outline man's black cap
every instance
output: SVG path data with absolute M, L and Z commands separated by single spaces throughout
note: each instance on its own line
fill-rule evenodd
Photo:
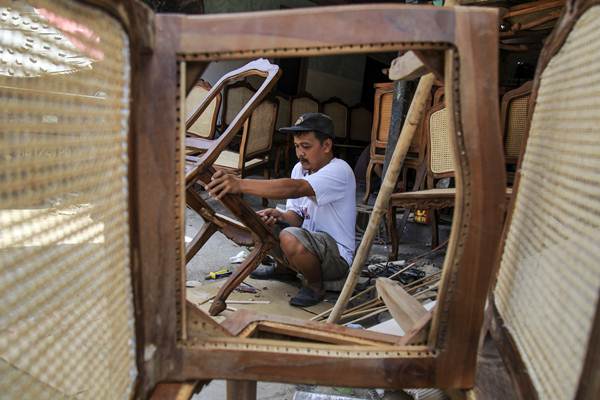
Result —
M 293 126 L 280 128 L 279 131 L 283 133 L 296 133 L 314 131 L 319 132 L 333 139 L 335 138 L 332 118 L 322 113 L 305 113 L 300 116 Z

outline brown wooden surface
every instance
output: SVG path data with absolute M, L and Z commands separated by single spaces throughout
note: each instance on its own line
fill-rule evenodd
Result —
M 401 338 L 393 335 L 390 335 L 358 329 L 353 329 L 335 324 L 322 323 L 313 321 L 309 321 L 276 315 L 266 315 L 253 312 L 246 310 L 240 310 L 223 322 L 221 325 L 234 335 L 239 335 L 251 325 L 263 322 L 274 322 L 291 327 L 290 334 L 293 335 L 293 327 L 298 327 L 309 328 L 314 330 L 338 335 L 342 338 L 344 337 L 360 339 L 371 344 L 375 343 L 384 344 L 396 344 L 400 343 Z
M 203 382 L 193 381 L 195 382 L 173 383 L 159 383 L 154 389 L 150 398 L 152 400 L 190 400 L 195 392 L 197 392 L 208 382 Z
M 226 388 L 227 392 L 227 400 L 256 400 L 257 390 L 257 381 L 227 380 Z
M 452 228 L 429 339 L 429 345 L 439 349 L 436 366 L 437 380 L 441 386 L 467 388 L 473 385 L 475 364 L 485 301 L 492 279 L 492 267 L 504 217 L 505 187 L 505 175 L 503 166 L 502 145 L 499 129 L 497 94 L 498 81 L 497 68 L 486 68 L 485 65 L 497 65 L 498 53 L 495 47 L 498 40 L 497 31 L 489 28 L 496 23 L 497 18 L 494 12 L 489 12 L 485 17 L 474 19 L 468 17 L 468 8 L 456 7 L 456 30 L 457 52 L 449 50 L 446 55 L 446 103 L 453 105 L 449 114 L 454 124 L 454 133 L 451 137 L 456 154 L 461 155 L 456 166 L 456 179 L 457 193 Z M 450 71 L 457 69 L 457 74 L 453 76 Z M 460 114 L 453 112 L 460 109 Z

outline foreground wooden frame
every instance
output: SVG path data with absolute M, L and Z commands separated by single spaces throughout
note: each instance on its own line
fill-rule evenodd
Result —
M 495 245 L 499 239 L 504 203 L 504 179 L 501 136 L 499 132 L 496 68 L 487 68 L 497 62 L 497 15 L 495 10 L 392 5 L 352 6 L 209 16 L 155 15 L 153 31 L 149 10 L 136 3 L 114 6 L 101 1 L 92 1 L 117 15 L 127 27 L 132 45 L 131 182 L 133 284 L 135 295 L 139 382 L 138 396 L 146 396 L 157 382 L 221 378 L 244 380 L 262 380 L 360 387 L 422 387 L 467 388 L 473 385 L 475 361 L 485 298 L 490 285 Z M 183 218 L 185 203 L 184 145 L 180 103 L 210 60 L 341 54 L 400 50 L 414 49 L 431 60 L 445 60 L 446 100 L 454 127 L 453 144 L 459 157 L 456 170 L 457 190 L 455 216 L 442 279 L 442 286 L 427 342 L 414 345 L 381 344 L 377 346 L 318 344 L 309 342 L 197 335 L 186 326 Z M 187 64 L 185 79 L 179 74 L 178 64 L 183 61 Z
M 496 11 L 482 9 L 388 6 L 339 7 L 213 16 L 160 15 L 156 17 L 156 46 L 142 67 L 142 92 L 163 94 L 143 105 L 149 111 L 135 121 L 137 150 L 145 156 L 137 160 L 139 209 L 139 259 L 144 271 L 141 277 L 143 336 L 146 357 L 143 387 L 146 392 L 157 381 L 221 378 L 264 380 L 348 386 L 391 387 L 429 387 L 466 388 L 473 384 L 475 358 L 485 298 L 490 283 L 493 248 L 499 237 L 502 217 L 504 175 L 496 97 L 497 69 L 485 67 L 496 63 L 497 54 Z M 376 347 L 318 344 L 273 340 L 218 337 L 198 338 L 188 336 L 184 316 L 183 195 L 183 144 L 178 122 L 178 61 L 199 65 L 195 71 L 199 75 L 209 60 L 268 57 L 299 56 L 386 51 L 400 49 L 431 50 L 445 55 L 447 96 L 456 132 L 455 141 L 456 153 L 463 155 L 457 168 L 458 194 L 451 242 L 446 260 L 443 285 L 428 342 L 422 345 L 404 346 L 383 345 Z

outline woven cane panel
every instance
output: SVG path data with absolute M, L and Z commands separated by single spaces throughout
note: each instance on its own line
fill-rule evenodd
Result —
M 251 116 L 248 135 L 248 141 L 246 147 L 246 152 L 247 156 L 251 156 L 253 154 L 267 151 L 270 149 L 273 135 L 277 111 L 277 107 L 276 103 L 268 101 L 263 101 L 253 112 Z
M 327 103 L 323 106 L 323 113 L 331 117 L 334 127 L 335 136 L 339 138 L 347 138 L 347 132 L 348 108 L 343 104 L 335 102 Z
M 436 174 L 446 173 L 455 171 L 454 170 L 453 152 L 449 134 L 449 130 L 447 109 L 445 108 L 435 112 L 430 115 L 429 130 L 431 149 L 431 159 L 430 163 L 431 171 Z
M 600 248 L 597 243 L 600 232 L 600 6 L 595 6 L 587 11 L 578 21 L 561 49 L 543 72 L 526 151 L 523 161 L 521 179 L 495 291 L 496 305 L 515 341 L 541 399 L 574 399 L 585 354 L 600 288 Z
M 229 88 L 227 92 L 226 100 L 225 121 L 227 125 L 229 125 L 245 105 L 249 102 L 250 98 L 254 95 L 254 91 L 248 88 L 243 86 L 237 87 L 234 86 Z
M 128 134 L 130 69 L 127 38 L 120 24 L 101 11 L 65 0 L 0 2 L 0 190 L 0 397 L 15 399 L 79 398 L 84 399 L 126 399 L 130 397 L 136 375 L 134 326 L 130 270 L 128 204 Z
M 508 108 L 506 127 L 505 141 L 504 145 L 505 149 L 505 156 L 511 158 L 517 159 L 520 154 L 521 144 L 527 128 L 529 94 L 516 98 L 511 101 Z
M 379 125 L 377 135 L 377 140 L 381 142 L 387 142 L 389 134 L 389 130 L 391 123 L 392 114 L 393 92 L 388 92 L 383 94 L 380 99 L 380 108 Z
M 214 113 L 218 111 L 216 110 L 217 102 L 217 97 L 215 97 L 206 109 L 191 126 L 187 130 L 187 132 L 199 137 L 208 138 L 212 137 L 213 129 L 212 122 L 214 117 Z M 189 119 L 192 115 L 199 107 L 208 94 L 208 90 L 201 86 L 195 86 L 187 96 L 185 105 L 186 109 L 186 119 Z
M 315 101 L 310 98 L 305 97 L 296 98 L 292 99 L 291 112 L 291 122 L 292 126 L 298 119 L 302 114 L 309 113 L 319 112 L 319 104 Z

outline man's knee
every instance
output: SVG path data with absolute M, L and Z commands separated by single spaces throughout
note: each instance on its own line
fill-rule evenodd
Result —
M 301 242 L 291 233 L 284 230 L 279 233 L 280 246 L 283 251 L 288 257 L 306 252 L 307 250 Z

